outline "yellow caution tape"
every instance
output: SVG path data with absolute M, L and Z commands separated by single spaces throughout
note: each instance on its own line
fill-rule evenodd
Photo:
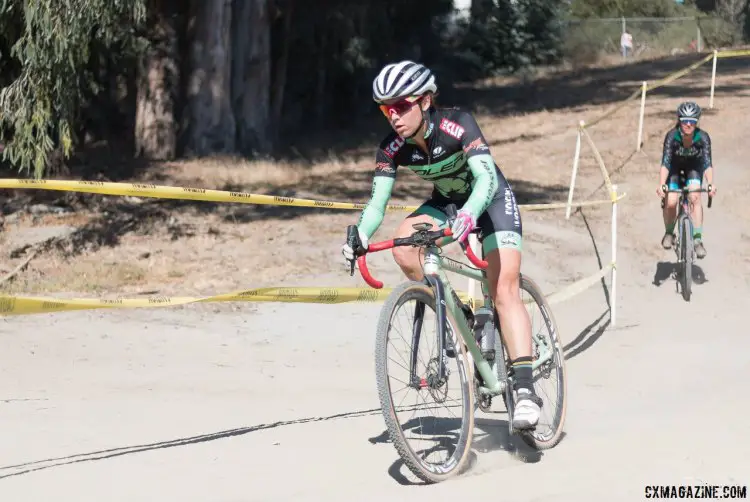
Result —
M 568 286 L 547 296 L 548 303 L 551 305 L 563 302 L 580 294 L 595 284 L 604 277 L 605 274 L 615 267 L 615 263 L 610 263 L 594 274 L 587 277 L 583 278 Z
M 323 201 L 237 192 L 199 188 L 177 187 L 149 184 L 64 180 L 0 179 L 0 188 L 19 189 L 36 189 L 62 191 L 70 191 L 111 195 L 219 202 L 226 202 L 283 206 L 310 207 L 341 209 L 363 209 L 365 204 L 341 202 Z M 396 210 L 412 210 L 417 208 L 403 205 L 389 205 L 387 209 Z
M 582 125 L 580 129 L 590 128 L 616 112 L 624 106 L 629 102 L 639 96 L 642 92 L 641 87 L 635 91 L 629 96 L 623 100 L 618 104 L 595 119 Z
M 146 298 L 84 299 L 67 299 L 47 297 L 32 297 L 0 295 L 0 314 L 11 315 L 58 312 L 65 311 L 99 309 L 117 309 L 140 308 L 169 307 L 197 303 L 241 301 L 248 302 L 291 302 L 332 304 L 350 302 L 382 302 L 392 290 L 385 288 L 380 290 L 359 288 L 314 288 L 274 287 L 249 290 L 201 298 L 197 297 L 180 297 L 154 296 Z
M 180 297 L 154 296 L 143 298 L 90 299 L 76 298 L 72 299 L 47 297 L 0 295 L 0 315 L 22 315 L 82 310 L 147 308 L 170 307 L 197 303 L 222 302 L 269 302 L 333 304 L 354 302 L 375 303 L 384 301 L 391 292 L 392 288 L 375 289 L 361 288 L 269 287 L 242 291 L 201 298 L 197 297 Z M 456 292 L 460 299 L 465 302 L 469 296 L 463 292 Z
M 601 172 L 606 187 L 611 199 L 609 202 L 613 204 L 616 200 L 616 192 L 615 192 L 609 175 L 603 160 L 599 151 L 590 135 L 586 129 L 581 128 L 581 131 L 584 138 L 589 145 L 594 155 Z
M 726 51 L 719 51 L 717 54 L 717 58 L 736 57 L 746 56 L 750 56 L 750 50 L 730 50 Z
M 689 66 L 671 74 L 659 81 L 658 81 L 653 85 L 647 87 L 647 91 L 652 91 L 683 76 L 699 67 L 707 62 L 713 58 L 713 54 L 710 54 Z
M 0 188 L 15 189 L 35 189 L 59 191 L 70 191 L 110 195 L 219 202 L 225 202 L 267 205 L 362 210 L 366 204 L 359 203 L 337 202 L 266 195 L 198 188 L 177 187 L 149 184 L 90 181 L 59 180 L 9 179 L 0 179 Z M 520 209 L 528 211 L 567 208 L 567 203 L 551 203 L 547 204 L 519 204 Z M 413 211 L 420 207 L 415 205 L 409 206 L 405 205 L 389 204 L 387 210 Z M 571 204 L 575 207 L 609 203 L 612 201 L 603 200 L 599 201 L 588 201 Z
M 123 298 L 105 299 L 65 298 L 26 296 L 0 295 L 0 316 L 52 313 L 81 310 L 114 309 L 155 308 L 171 307 L 196 303 L 225 302 L 267 302 L 333 304 L 357 302 L 364 303 L 376 303 L 383 302 L 393 290 L 392 288 L 375 289 L 367 288 L 356 288 L 282 287 L 270 287 L 242 291 L 206 297 L 181 297 L 153 296 L 145 298 Z M 611 263 L 599 271 L 547 296 L 550 305 L 564 301 L 581 293 L 602 278 L 615 264 Z M 470 298 L 466 292 L 457 291 L 457 295 L 462 302 L 476 306 L 478 301 Z
M 647 85 L 647 91 L 652 91 L 671 82 L 680 78 L 704 64 L 713 58 L 713 52 L 695 63 L 692 64 L 667 76 L 651 85 Z M 633 93 L 621 101 L 612 108 L 593 120 L 585 124 L 583 128 L 590 128 L 613 114 L 619 110 L 629 102 L 633 100 L 641 94 L 642 90 L 640 86 Z M 750 55 L 750 50 L 736 50 L 734 51 L 721 51 L 717 52 L 717 58 L 746 56 Z
M 616 268 L 616 263 L 610 263 L 592 275 L 585 277 L 561 289 L 550 294 L 545 295 L 547 302 L 550 306 L 566 301 L 582 293 L 602 279 L 607 273 Z M 473 309 L 477 308 L 483 304 L 483 300 L 477 299 L 471 299 L 470 305 Z M 536 301 L 532 298 L 523 299 L 523 303 L 528 305 Z

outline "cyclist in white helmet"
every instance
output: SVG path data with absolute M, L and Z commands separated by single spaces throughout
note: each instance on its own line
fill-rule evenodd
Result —
M 434 99 L 438 91 L 434 76 L 428 68 L 413 61 L 402 61 L 384 66 L 373 82 L 373 97 L 393 129 L 381 142 L 376 154 L 372 194 L 357 223 L 360 241 L 352 247 L 367 249 L 367 243 L 381 224 L 399 166 L 408 169 L 434 185 L 432 196 L 399 226 L 396 237 L 406 237 L 412 234 L 414 223 L 429 222 L 436 228 L 447 221 L 445 207 L 453 202 L 460 209 L 452 228 L 455 238 L 463 242 L 475 227 L 479 226 L 491 293 L 500 318 L 502 332 L 509 351 L 516 380 L 513 426 L 518 429 L 534 428 L 539 419 L 542 402 L 534 391 L 532 372 L 532 344 L 530 318 L 520 296 L 520 279 L 522 232 L 521 218 L 512 189 L 491 156 L 489 147 L 474 117 L 468 112 L 455 108 L 436 109 Z M 423 280 L 419 248 L 397 247 L 392 250 L 395 260 L 409 280 Z M 356 251 L 346 243 L 341 250 L 348 261 L 356 259 Z
M 716 194 L 716 187 L 713 183 L 713 170 L 711 144 L 711 139 L 708 133 L 697 125 L 702 113 L 701 109 L 696 103 L 688 101 L 680 104 L 677 109 L 678 122 L 675 127 L 668 131 L 664 139 L 662 160 L 657 195 L 663 199 L 665 195 L 663 187 L 668 186 L 669 190 L 681 190 L 683 181 L 689 187 L 700 189 L 704 175 L 712 197 Z M 706 255 L 702 233 L 703 215 L 701 192 L 688 194 L 694 227 L 693 234 L 696 256 L 702 260 Z M 677 214 L 677 203 L 679 197 L 677 193 L 669 193 L 663 211 L 665 230 L 661 245 L 666 249 L 670 249 L 674 243 L 674 230 Z

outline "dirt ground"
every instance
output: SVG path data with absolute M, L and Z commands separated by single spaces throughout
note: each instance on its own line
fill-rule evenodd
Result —
M 640 500 L 645 484 L 750 484 L 750 464 L 739 445 L 748 443 L 744 382 L 750 377 L 742 317 L 750 284 L 750 215 L 742 204 L 750 187 L 743 127 L 750 108 L 748 59 L 719 62 L 715 107 L 701 122 L 713 139 L 717 194 L 712 209 L 704 209 L 707 257 L 696 265 L 693 300 L 687 305 L 676 292 L 670 274 L 675 253 L 660 248 L 663 227 L 656 189 L 661 144 L 678 101 L 691 98 L 708 107 L 710 64 L 647 97 L 643 151 L 636 152 L 638 99 L 589 130 L 619 190 L 627 193 L 618 211 L 618 323 L 614 330 L 608 319 L 610 280 L 554 307 L 567 353 L 570 398 L 565 440 L 533 462 L 522 462 L 510 453 L 505 422 L 494 413 L 479 417 L 472 470 L 457 480 L 431 487 L 412 486 L 386 435 L 375 389 L 372 348 L 378 305 L 205 304 L 175 308 L 84 312 L 4 318 L 0 321 L 0 413 L 7 433 L 0 440 L 0 496 L 4 500 L 199 500 L 203 501 L 298 500 L 411 500 L 425 493 L 443 498 L 498 493 L 517 500 Z M 359 276 L 349 277 L 339 251 L 347 225 L 356 221 L 357 211 L 124 199 L 115 197 L 15 191 L 4 202 L 1 275 L 23 262 L 27 244 L 62 235 L 12 280 L 0 285 L 2 292 L 83 297 L 139 296 L 148 294 L 207 295 L 265 286 L 365 286 Z M 596 118 L 646 79 L 657 79 L 694 61 L 695 57 L 549 76 L 525 90 L 511 82 L 460 90 L 460 102 L 473 102 L 493 154 L 524 204 L 566 200 L 578 121 Z M 231 161 L 173 163 L 166 168 L 141 170 L 131 181 L 357 202 L 367 201 L 375 142 L 331 150 L 328 161 L 288 161 L 279 165 Z M 598 270 L 611 259 L 610 206 L 584 209 L 565 221 L 563 211 L 524 212 L 524 270 L 549 293 Z M 593 153 L 584 144 L 575 199 L 605 197 Z M 417 204 L 430 187 L 405 172 L 397 182 L 393 202 Z M 401 279 L 394 263 L 383 252 L 369 260 L 373 274 L 393 288 Z M 405 213 L 389 213 L 375 240 L 387 238 Z

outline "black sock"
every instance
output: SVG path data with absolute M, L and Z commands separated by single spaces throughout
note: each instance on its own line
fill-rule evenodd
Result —
M 529 390 L 533 393 L 534 392 L 533 385 L 532 360 L 532 356 L 523 356 L 525 357 L 520 357 L 512 361 L 511 365 L 515 379 L 515 390 L 521 388 L 525 388 Z

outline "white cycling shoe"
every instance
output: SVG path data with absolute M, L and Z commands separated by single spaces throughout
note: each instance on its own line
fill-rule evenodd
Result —
M 513 413 L 512 422 L 513 428 L 521 430 L 534 428 L 540 419 L 542 400 L 526 388 L 521 388 L 514 392 L 515 402 Z

